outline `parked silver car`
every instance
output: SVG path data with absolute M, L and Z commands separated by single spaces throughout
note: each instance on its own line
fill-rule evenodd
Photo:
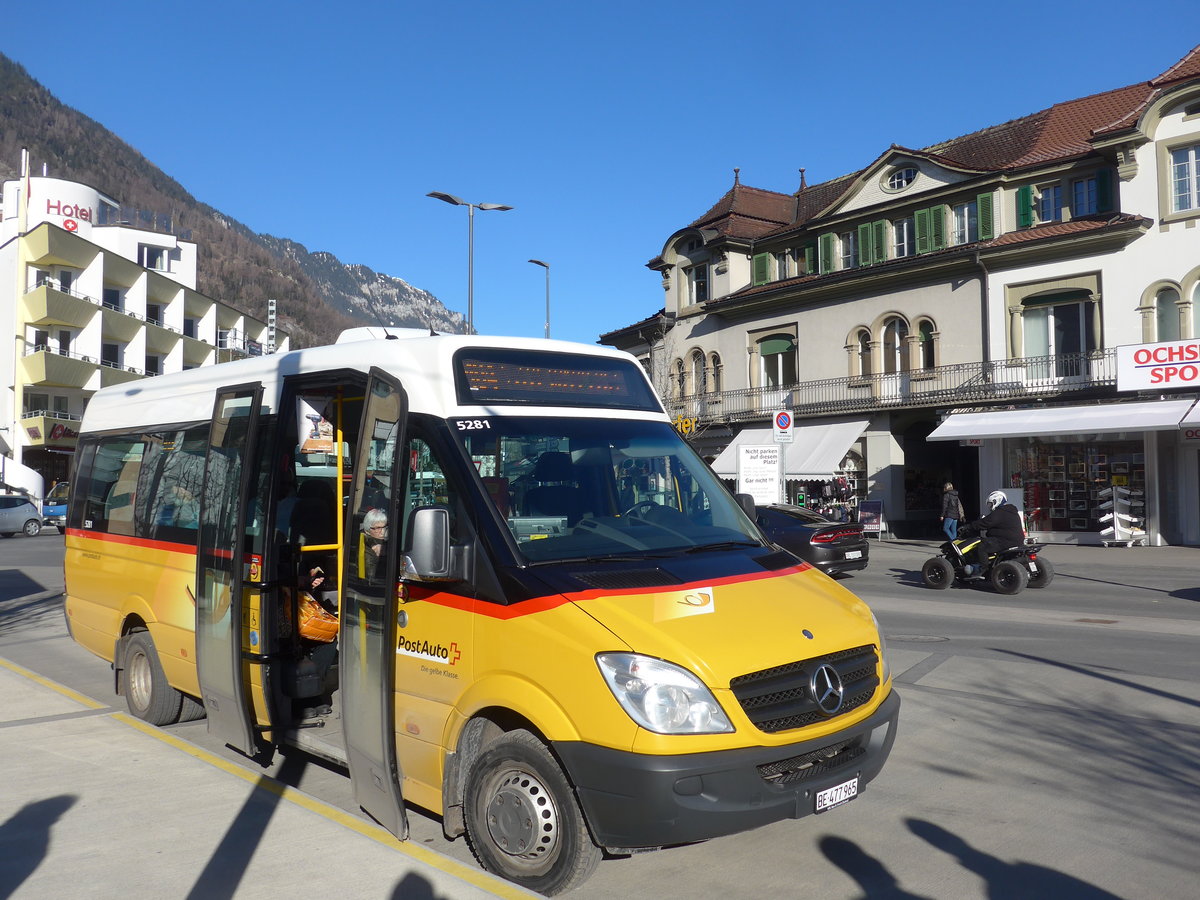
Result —
M 21 532 L 30 537 L 37 536 L 41 529 L 41 514 L 35 505 L 26 497 L 19 495 L 0 495 L 0 534 L 7 538 Z

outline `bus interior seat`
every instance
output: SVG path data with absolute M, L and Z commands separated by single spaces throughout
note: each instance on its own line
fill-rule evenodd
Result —
M 566 518 L 568 525 L 574 526 L 587 510 L 583 493 L 576 483 L 576 473 L 570 454 L 562 451 L 545 451 L 538 457 L 532 477 L 540 485 L 528 490 L 525 495 L 525 515 L 538 517 L 559 516 Z

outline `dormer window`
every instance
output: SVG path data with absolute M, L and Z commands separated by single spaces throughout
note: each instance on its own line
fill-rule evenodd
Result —
M 893 170 L 885 176 L 882 182 L 883 189 L 893 192 L 903 191 L 915 181 L 918 171 L 915 167 L 908 166 L 899 168 Z
M 688 304 L 696 304 L 706 302 L 709 298 L 709 271 L 706 263 L 686 269 L 688 296 Z

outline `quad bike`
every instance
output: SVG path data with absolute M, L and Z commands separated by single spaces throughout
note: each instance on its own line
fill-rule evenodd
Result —
M 1044 544 L 1028 544 L 1007 548 L 989 558 L 982 568 L 978 565 L 971 566 L 966 557 L 981 540 L 977 535 L 945 542 L 940 548 L 941 555 L 929 558 L 922 567 L 922 577 L 925 584 L 933 589 L 948 589 L 954 582 L 965 583 L 988 581 L 998 593 L 1010 595 L 1018 594 L 1027 587 L 1044 588 L 1054 579 L 1054 569 L 1049 560 L 1039 557 L 1038 553 Z

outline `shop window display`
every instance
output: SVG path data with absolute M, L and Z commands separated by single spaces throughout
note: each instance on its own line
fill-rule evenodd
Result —
M 1145 486 L 1144 442 L 1136 440 L 1060 442 L 1035 438 L 1005 440 L 1006 474 L 1008 487 L 1022 490 L 1028 531 L 1081 532 L 1099 532 L 1102 527 L 1099 519 L 1107 512 L 1102 507 L 1101 491 L 1113 486 L 1122 486 L 1143 491 Z

